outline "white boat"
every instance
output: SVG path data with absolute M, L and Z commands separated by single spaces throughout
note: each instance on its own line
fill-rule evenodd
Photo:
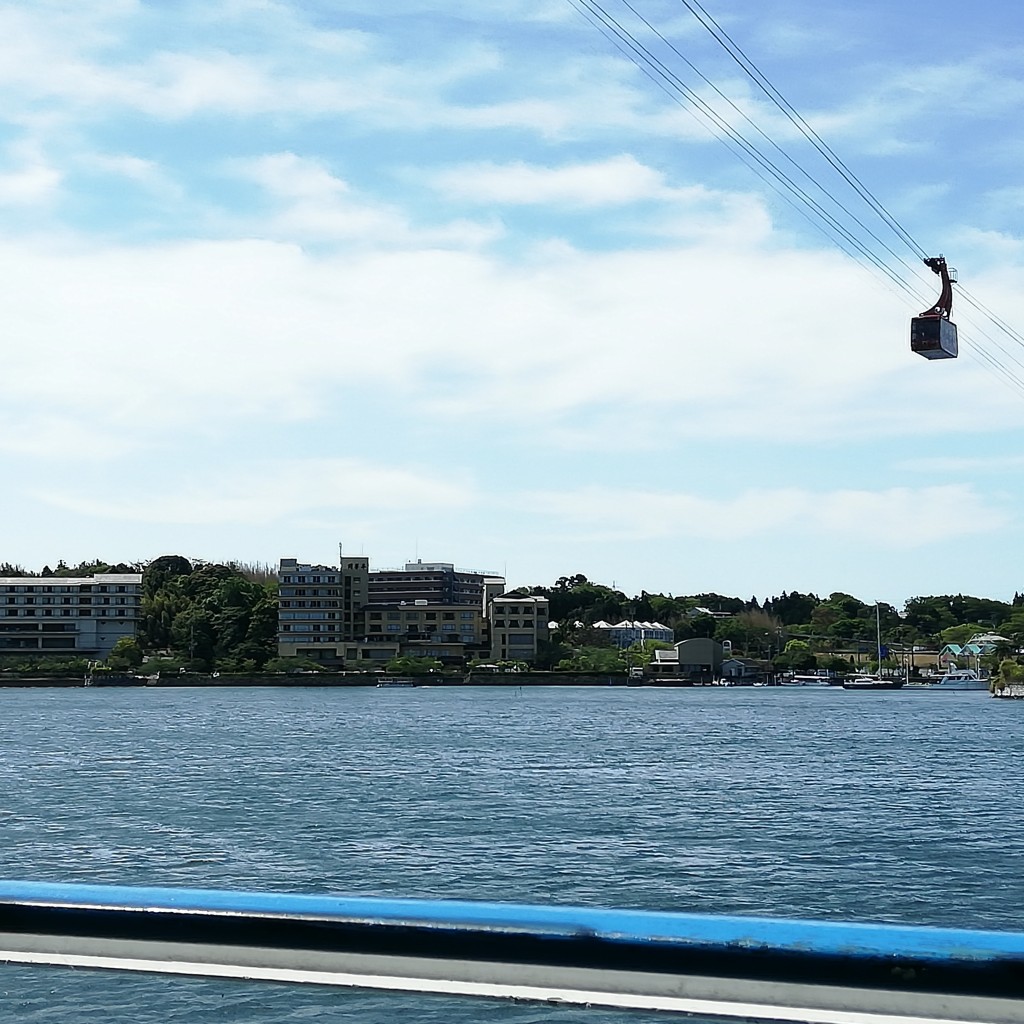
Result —
M 902 688 L 905 680 L 899 679 L 889 679 L 868 675 L 858 675 L 843 681 L 842 685 L 845 690 L 893 690 Z
M 989 691 L 989 678 L 979 676 L 975 670 L 969 669 L 952 669 L 938 679 L 917 681 L 909 684 L 906 689 L 910 691 L 935 690 L 950 691 Z
M 832 683 L 828 677 L 813 675 L 795 675 L 787 678 L 780 678 L 778 682 L 779 686 L 829 687 Z

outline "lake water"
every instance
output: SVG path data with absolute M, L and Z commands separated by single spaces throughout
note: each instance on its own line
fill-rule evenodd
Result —
M 1020 929 L 1024 878 L 1016 863 L 1024 836 L 1024 702 L 991 700 L 985 693 L 871 693 L 799 689 L 441 688 L 387 689 L 100 689 L 0 690 L 0 878 L 497 900 Z M 664 1016 L 328 989 L 14 966 L 0 968 L 0 1019 L 29 1024 L 360 1022 L 550 1022 L 666 1020 Z

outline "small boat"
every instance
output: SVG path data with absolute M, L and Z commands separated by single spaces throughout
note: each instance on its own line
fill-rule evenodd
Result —
M 988 677 L 982 677 L 972 669 L 952 669 L 938 679 L 917 681 L 910 683 L 906 689 L 917 692 L 922 691 L 989 691 L 989 681 Z
M 903 688 L 905 680 L 901 679 L 889 679 L 868 675 L 859 675 L 852 678 L 843 680 L 842 687 L 848 690 L 894 690 Z
M 385 687 L 414 687 L 419 685 L 415 680 L 408 678 L 383 678 L 375 684 L 378 688 Z
M 825 687 L 830 687 L 831 682 L 828 677 L 813 675 L 795 675 L 788 678 L 781 678 L 777 684 L 781 686 Z

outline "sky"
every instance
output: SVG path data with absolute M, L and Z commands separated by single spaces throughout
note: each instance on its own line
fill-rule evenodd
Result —
M 1024 356 L 1017 341 L 953 299 L 962 357 L 931 362 L 909 352 L 909 322 L 922 303 L 831 241 L 818 222 L 782 196 L 566 0 L 91 0 L 0 4 L 0 559 L 36 570 L 61 560 L 144 561 L 170 552 L 213 561 L 336 561 L 339 545 L 384 569 L 418 558 L 504 574 L 513 587 L 578 573 L 628 592 L 756 594 L 847 591 L 868 602 L 954 592 L 1005 599 L 1024 588 L 1024 390 L 1003 372 Z M 823 4 L 817 0 L 703 0 L 705 8 L 926 253 L 945 253 L 971 295 L 1020 332 L 1024 327 L 1024 9 L 1015 1 Z M 837 189 L 843 185 L 679 0 L 629 0 L 663 37 L 644 36 L 717 110 L 744 112 L 743 131 L 768 151 L 761 130 Z M 906 261 L 928 306 L 938 281 L 864 204 L 854 212 Z M 623 0 L 604 0 L 605 10 L 642 32 Z

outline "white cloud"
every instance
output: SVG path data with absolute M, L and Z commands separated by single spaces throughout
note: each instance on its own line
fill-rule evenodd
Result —
M 708 498 L 692 494 L 591 487 L 569 493 L 541 492 L 526 496 L 527 503 L 540 514 L 559 520 L 579 538 L 626 542 L 653 539 L 703 539 L 726 542 L 806 531 L 843 542 L 899 549 L 916 547 L 994 531 L 1011 521 L 1007 512 L 991 506 L 968 486 L 948 485 L 922 488 L 900 487 L 877 491 L 845 489 L 822 492 L 795 488 L 750 490 L 731 498 Z
M 1024 468 L 1024 455 L 977 455 L 973 456 L 935 456 L 906 460 L 897 463 L 896 469 L 924 473 L 999 473 Z
M 12 206 L 35 205 L 49 202 L 56 197 L 62 181 L 62 173 L 46 159 L 35 143 L 28 139 L 7 146 L 0 168 L 0 205 Z
M 525 419 L 535 439 L 551 440 L 554 429 L 592 430 L 591 417 L 616 413 L 630 434 L 671 446 L 683 437 L 787 439 L 816 444 L 829 439 L 981 430 L 1022 421 L 1024 410 L 1012 391 L 996 389 L 969 360 L 930 365 L 907 351 L 908 309 L 864 289 L 860 270 L 828 254 L 780 251 L 744 252 L 703 240 L 700 244 L 612 253 L 550 249 L 518 267 L 480 252 L 396 244 L 375 248 L 364 235 L 357 245 L 320 255 L 261 239 L 138 246 L 0 243 L 0 259 L 9 268 L 3 309 L 6 336 L 16 341 L 5 356 L 5 393 L 9 413 L 43 437 L 54 411 L 91 429 L 152 444 L 170 429 L 218 434 L 258 417 L 272 421 L 316 419 L 333 406 L 339 387 L 355 401 L 379 388 L 400 396 L 404 408 L 455 422 L 472 415 L 487 423 Z M 350 197 L 329 177 L 299 177 L 296 191 Z M 862 296 L 855 314 L 847 314 L 850 294 Z M 605 445 L 601 433 L 591 433 L 594 448 Z M 67 446 L 54 443 L 54 454 L 67 456 Z
M 379 515 L 392 516 L 396 509 L 462 509 L 476 501 L 471 487 L 451 480 L 440 481 L 411 470 L 348 459 L 313 458 L 271 461 L 223 472 L 173 488 L 165 493 L 149 493 L 141 499 L 121 495 L 115 500 L 76 495 L 68 490 L 36 490 L 30 497 L 79 515 L 141 523 L 262 525 L 285 520 L 295 522 L 317 514 L 376 511 Z
M 275 153 L 228 164 L 229 173 L 257 183 L 277 207 L 270 217 L 252 218 L 247 225 L 262 237 L 277 238 L 302 242 L 362 242 L 378 248 L 394 245 L 478 246 L 494 240 L 500 231 L 494 226 L 466 221 L 454 221 L 431 227 L 414 227 L 403 210 L 354 191 L 348 183 L 334 175 L 319 161 L 301 157 L 293 153 Z
M 529 165 L 523 162 L 507 165 L 488 163 L 466 165 L 439 173 L 434 178 L 434 186 L 449 197 L 480 203 L 501 203 L 517 205 L 554 203 L 586 207 L 623 204 L 655 199 L 662 200 L 675 198 L 678 193 L 668 188 L 662 174 L 641 164 L 632 155 L 622 155 L 598 162 L 553 168 Z

